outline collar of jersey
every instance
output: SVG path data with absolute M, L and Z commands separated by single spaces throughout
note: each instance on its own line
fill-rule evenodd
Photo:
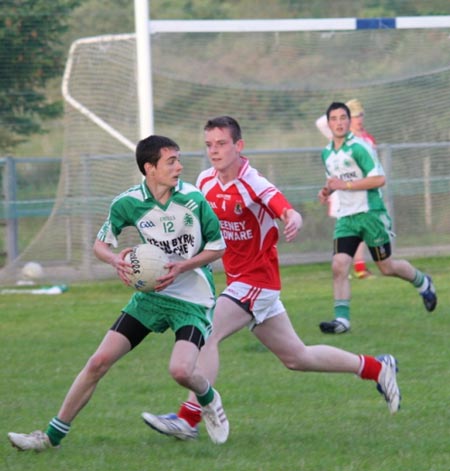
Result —
M 350 130 L 346 135 L 343 143 L 339 149 L 342 149 L 350 140 L 354 139 L 355 136 L 354 135 Z M 330 149 L 336 151 L 335 147 L 334 146 L 334 142 L 333 139 L 330 143 Z
M 154 198 L 151 192 L 148 188 L 144 179 L 141 184 L 141 190 L 146 200 L 151 199 L 153 200 Z M 183 183 L 181 179 L 178 179 L 177 185 L 173 188 L 172 195 L 177 192 L 181 190 Z

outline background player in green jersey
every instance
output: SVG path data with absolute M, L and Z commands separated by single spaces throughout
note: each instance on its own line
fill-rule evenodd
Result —
M 220 395 L 213 389 L 204 375 L 200 373 L 196 365 L 199 352 L 211 328 L 211 315 L 215 302 L 215 296 L 209 264 L 222 256 L 225 246 L 220 230 L 219 221 L 200 191 L 179 179 L 182 169 L 179 157 L 179 146 L 171 139 L 161 136 L 151 136 L 137 143 L 136 158 L 138 166 L 145 178 L 141 184 L 131 188 L 114 199 L 107 219 L 98 234 L 94 246 L 94 252 L 99 259 L 113 266 L 124 283 L 129 284 L 127 276 L 132 266 L 123 259 L 131 249 L 126 248 L 117 253 L 111 249 L 118 246 L 117 238 L 126 226 L 135 226 L 143 242 L 164 246 L 169 259 L 168 274 L 162 277 L 156 291 L 148 293 L 135 292 L 116 321 L 107 333 L 94 354 L 90 358 L 71 386 L 56 417 L 51 420 L 46 432 L 38 431 L 28 434 L 10 432 L 8 436 L 13 446 L 21 450 L 41 451 L 48 448 L 57 447 L 69 431 L 73 420 L 90 399 L 98 383 L 114 363 L 135 347 L 151 332 L 161 333 L 170 328 L 175 332 L 175 342 L 171 356 L 169 369 L 172 376 L 178 384 L 195 392 L 202 408 L 206 427 L 212 440 L 217 442 L 217 436 L 228 435 L 228 422 L 222 407 Z M 179 240 L 189 241 L 180 250 Z
M 350 130 L 355 136 L 359 137 L 375 149 L 376 147 L 376 140 L 365 128 L 364 122 L 365 116 L 365 111 L 361 102 L 357 99 L 352 99 L 346 102 L 351 114 L 350 125 Z M 353 261 L 354 273 L 357 279 L 365 279 L 373 276 L 366 264 L 365 258 L 366 246 L 363 240 L 359 245 L 355 253 Z M 329 127 L 326 114 L 324 114 L 316 120 L 316 126 L 321 133 L 330 141 L 332 138 L 332 134 Z M 333 200 L 335 195 L 333 193 L 328 200 L 329 208 L 329 215 L 334 217 L 333 210 Z
M 384 275 L 397 277 L 410 282 L 420 293 L 427 311 L 433 311 L 438 303 L 431 277 L 418 270 L 405 260 L 394 260 L 391 256 L 391 221 L 384 204 L 380 189 L 385 183 L 385 176 L 375 152 L 360 139 L 354 136 L 350 129 L 350 110 L 344 103 L 334 102 L 329 107 L 326 113 L 329 127 L 333 136 L 331 141 L 322 153 L 322 160 L 326 168 L 327 182 L 319 192 L 318 197 L 322 204 L 326 204 L 331 193 L 335 192 L 337 199 L 337 218 L 334 231 L 334 251 L 332 263 L 334 294 L 334 309 L 335 319 L 329 322 L 321 322 L 320 329 L 325 333 L 343 333 L 350 330 L 350 299 L 351 295 L 349 277 L 353 257 L 357 248 L 361 241 L 366 242 L 372 257 L 380 271 Z

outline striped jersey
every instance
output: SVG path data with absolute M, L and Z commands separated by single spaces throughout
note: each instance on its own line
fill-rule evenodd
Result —
M 223 185 L 218 178 L 218 173 L 213 167 L 202 172 L 197 179 L 197 185 L 201 190 L 219 219 L 222 233 L 227 246 L 223 259 L 227 280 L 227 284 L 237 281 L 249 284 L 256 287 L 277 290 L 281 288 L 277 247 L 278 235 L 278 227 L 274 218 L 280 217 L 284 208 L 290 209 L 291 205 L 277 188 L 250 166 L 248 159 L 241 157 L 243 164 L 236 179 Z
M 326 168 L 326 173 L 328 178 L 335 177 L 345 181 L 350 182 L 372 176 L 380 176 L 384 175 L 384 171 L 378 159 L 375 149 L 362 139 L 354 136 L 350 131 L 346 136 L 345 140 L 342 146 L 336 150 L 332 140 L 322 152 L 322 160 Z M 336 190 L 333 194 L 335 206 L 334 210 L 337 218 L 372 210 L 386 210 L 383 200 L 382 193 L 380 188 L 367 190 L 353 191 Z
M 216 216 L 200 191 L 192 185 L 179 180 L 168 201 L 164 205 L 154 199 L 145 182 L 131 188 L 116 197 L 111 204 L 109 214 L 97 236 L 98 239 L 115 247 L 118 246 L 118 237 L 125 227 L 133 226 L 137 229 L 142 243 L 148 243 L 160 247 L 167 255 L 170 261 L 178 261 L 191 258 L 203 250 L 221 250 L 225 248 L 225 243 L 221 234 L 219 222 Z M 159 293 L 169 296 L 209 307 L 214 305 L 215 295 L 211 267 L 205 266 L 181 274 L 166 288 Z

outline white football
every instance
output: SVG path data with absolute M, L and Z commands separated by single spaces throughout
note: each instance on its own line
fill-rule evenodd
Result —
M 23 277 L 27 280 L 37 280 L 43 277 L 44 273 L 42 266 L 39 263 L 35 262 L 27 262 L 22 269 L 21 273 Z
M 159 247 L 149 244 L 141 244 L 136 246 L 125 256 L 125 260 L 131 264 L 133 272 L 129 277 L 132 287 L 138 291 L 147 292 L 153 291 L 158 282 L 156 280 L 167 273 L 169 271 L 164 267 L 169 261 L 168 256 Z

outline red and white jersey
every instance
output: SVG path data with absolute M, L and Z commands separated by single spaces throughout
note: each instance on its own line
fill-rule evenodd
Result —
M 226 184 L 222 184 L 217 177 L 218 173 L 213 167 L 202 172 L 197 179 L 197 186 L 203 193 L 205 197 L 220 220 L 222 234 L 227 246 L 223 259 L 228 284 L 238 281 L 260 288 L 280 290 L 281 286 L 277 248 L 278 234 L 278 227 L 275 219 L 280 217 L 284 209 L 293 208 L 281 192 L 255 169 L 250 166 L 248 159 L 242 157 L 243 163 L 237 178 Z
M 374 148 L 376 148 L 376 141 L 374 137 L 374 136 L 369 133 L 364 129 L 360 134 L 358 137 L 359 137 L 368 143 Z

